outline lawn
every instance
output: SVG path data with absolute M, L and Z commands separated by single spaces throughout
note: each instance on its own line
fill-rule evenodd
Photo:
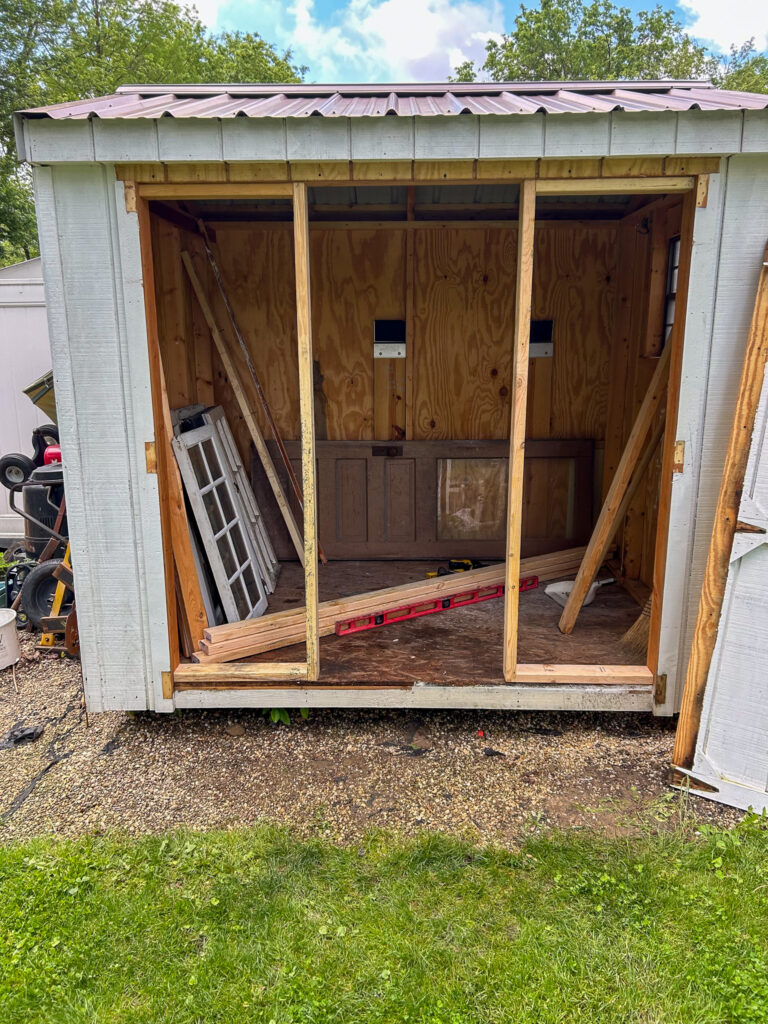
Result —
M 11 1022 L 174 1022 L 346 1022 L 461 1024 L 473 1022 L 622 1022 L 706 1024 L 768 1021 L 768 825 L 751 816 L 733 832 L 689 824 L 613 839 L 590 832 L 536 832 L 514 853 L 433 835 L 408 841 L 374 833 L 361 845 L 340 848 L 322 837 L 305 842 L 274 828 L 144 838 L 98 837 L 69 842 L 38 840 L 0 847 L 0 1020 Z

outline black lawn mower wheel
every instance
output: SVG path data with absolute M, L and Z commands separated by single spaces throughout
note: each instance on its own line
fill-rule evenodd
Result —
M 11 453 L 0 458 L 0 483 L 9 490 L 15 486 L 22 484 L 27 480 L 36 467 L 32 459 L 20 453 Z

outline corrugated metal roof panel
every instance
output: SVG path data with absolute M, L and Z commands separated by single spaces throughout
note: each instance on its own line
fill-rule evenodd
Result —
M 455 83 L 388 85 L 323 85 L 299 84 L 124 86 L 113 95 L 21 111 L 28 118 L 78 119 L 99 118 L 228 118 L 243 116 L 252 118 L 418 116 L 442 116 L 549 113 L 593 113 L 619 110 L 634 111 L 738 110 L 768 108 L 768 96 L 716 89 L 706 82 L 625 82 L 603 83 L 566 82 L 562 83 Z

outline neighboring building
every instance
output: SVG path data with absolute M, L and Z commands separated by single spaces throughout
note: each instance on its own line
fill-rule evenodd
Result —
M 51 360 L 41 259 L 37 258 L 0 269 L 0 456 L 16 452 L 33 457 L 31 437 L 34 428 L 48 421 L 47 417 L 35 407 L 23 390 L 51 368 Z M 24 534 L 24 520 L 9 509 L 7 489 L 0 487 L 0 545 Z

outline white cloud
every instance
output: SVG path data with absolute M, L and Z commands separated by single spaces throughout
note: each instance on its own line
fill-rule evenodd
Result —
M 685 27 L 690 34 L 700 39 L 708 41 L 721 51 L 727 51 L 732 44 L 740 45 L 754 36 L 756 47 L 760 50 L 765 49 L 768 44 L 768 7 L 765 0 L 728 0 L 727 4 L 719 0 L 679 0 L 679 5 L 688 19 Z
M 468 59 L 482 65 L 485 55 L 485 43 L 490 37 L 499 38 L 503 28 L 503 12 L 500 0 L 343 0 L 329 18 L 318 18 L 313 0 L 291 0 L 284 4 L 277 0 L 198 0 L 201 17 L 206 24 L 256 30 L 281 48 L 291 48 L 295 61 L 309 66 L 309 79 L 316 81 L 412 81 L 445 80 L 457 65 Z

